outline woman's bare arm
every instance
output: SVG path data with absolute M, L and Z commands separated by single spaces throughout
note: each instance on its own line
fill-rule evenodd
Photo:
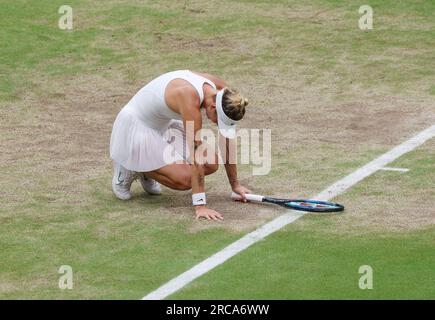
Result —
M 221 153 L 221 155 L 224 160 L 224 164 L 228 179 L 231 186 L 232 190 L 242 196 L 242 201 L 246 202 L 245 194 L 252 192 L 247 188 L 243 187 L 240 183 L 238 179 L 237 172 L 237 139 L 228 139 L 224 137 L 220 134 L 219 140 L 220 144 L 220 150 L 223 151 L 225 150 L 225 154 Z
M 187 137 L 187 141 L 190 155 L 192 172 L 192 179 L 191 181 L 193 193 L 200 193 L 204 192 L 204 170 L 203 165 L 198 163 L 196 158 L 194 155 L 196 150 L 201 144 L 201 140 L 195 140 L 196 134 L 202 129 L 202 117 L 200 112 L 199 101 L 195 96 L 193 92 L 187 92 L 185 91 L 177 93 L 177 103 L 179 104 L 179 108 L 183 121 L 184 126 Z
M 180 92 L 177 96 L 177 100 L 179 105 L 179 109 L 183 119 L 189 150 L 191 162 L 191 178 L 192 192 L 193 194 L 205 192 L 204 169 L 204 165 L 198 162 L 198 157 L 195 156 L 197 149 L 201 146 L 202 142 L 200 139 L 196 139 L 197 132 L 201 131 L 202 125 L 202 119 L 200 111 L 199 102 L 195 94 L 191 94 L 184 92 Z M 220 213 L 208 208 L 204 205 L 195 206 L 196 217 L 198 218 L 202 217 L 211 220 L 223 219 L 223 217 Z M 193 133 L 188 131 L 192 131 L 193 126 Z

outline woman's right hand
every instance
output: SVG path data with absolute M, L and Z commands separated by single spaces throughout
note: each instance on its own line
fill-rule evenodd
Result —
M 195 206 L 196 219 L 202 218 L 206 218 L 208 220 L 213 220 L 217 221 L 219 220 L 223 220 L 223 215 L 214 210 L 208 208 L 204 206 Z

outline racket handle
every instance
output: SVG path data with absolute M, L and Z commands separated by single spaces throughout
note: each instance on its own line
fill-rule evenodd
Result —
M 260 195 L 250 194 L 245 194 L 245 196 L 248 201 L 261 202 L 263 202 L 262 201 L 264 197 Z M 240 200 L 243 198 L 240 195 L 234 192 L 232 192 L 231 197 L 234 200 Z

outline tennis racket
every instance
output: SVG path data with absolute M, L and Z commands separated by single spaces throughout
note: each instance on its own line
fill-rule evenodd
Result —
M 245 194 L 247 200 L 255 202 L 264 202 L 269 203 L 276 204 L 289 209 L 311 212 L 325 213 L 330 212 L 339 212 L 344 210 L 344 206 L 339 204 L 325 201 L 311 200 L 285 199 L 281 199 L 251 194 Z M 230 197 L 234 200 L 240 200 L 243 198 L 238 194 L 233 192 Z

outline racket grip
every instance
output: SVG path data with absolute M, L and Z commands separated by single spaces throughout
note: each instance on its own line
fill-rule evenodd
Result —
M 262 202 L 262 201 L 264 197 L 260 195 L 250 194 L 245 194 L 246 199 L 249 201 Z M 240 200 L 243 198 L 240 195 L 234 192 L 232 192 L 231 197 L 234 200 Z

